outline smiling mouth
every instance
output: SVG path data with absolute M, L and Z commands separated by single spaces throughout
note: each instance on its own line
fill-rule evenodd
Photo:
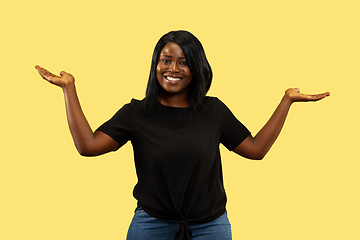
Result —
M 181 77 L 177 77 L 165 76 L 166 79 L 171 82 L 176 82 L 181 80 L 182 78 Z

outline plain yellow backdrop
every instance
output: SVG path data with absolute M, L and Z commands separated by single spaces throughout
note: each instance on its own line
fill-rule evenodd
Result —
M 3 1 L 0 5 L 1 150 L 0 173 L 0 239 L 73 240 L 124 239 L 136 204 L 131 192 L 136 181 L 131 144 L 127 144 L 117 152 L 93 158 L 80 157 L 73 144 L 67 125 L 62 90 L 42 80 L 33 66 L 38 64 L 56 73 L 64 70 L 74 74 L 82 107 L 93 129 L 108 119 L 124 104 L 135 98 L 140 99 L 144 97 L 153 49 L 159 38 L 168 31 L 184 29 L 194 33 L 202 43 L 214 72 L 213 85 L 208 95 L 219 97 L 250 130 L 255 135 L 271 115 L 287 87 L 298 87 L 305 93 L 331 92 L 331 97 L 316 103 L 297 103 L 293 105 L 282 133 L 263 161 L 246 160 L 221 147 L 225 185 L 228 196 L 228 210 L 234 239 L 258 240 L 269 239 L 285 240 L 310 239 L 360 239 L 359 154 L 359 65 L 360 61 L 359 2 L 354 0 L 256 1 L 117 1 L 113 0 L 93 1 L 66 0 L 60 1 Z

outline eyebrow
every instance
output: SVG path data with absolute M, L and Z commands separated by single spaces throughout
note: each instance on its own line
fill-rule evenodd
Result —
M 168 55 L 161 55 L 162 57 L 166 57 L 173 58 L 172 56 Z M 185 57 L 179 57 L 179 59 L 185 59 Z

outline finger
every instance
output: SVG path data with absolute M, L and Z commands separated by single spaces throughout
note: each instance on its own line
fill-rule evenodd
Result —
M 314 96 L 321 97 L 325 97 L 330 96 L 330 93 L 328 92 L 325 93 L 317 94 Z
M 50 72 L 44 68 L 41 67 L 37 65 L 36 68 L 41 76 L 42 76 L 42 78 L 53 83 L 55 81 L 59 79 L 60 77 Z
M 35 66 L 35 67 L 38 72 L 40 73 L 41 72 L 43 68 L 38 65 Z
M 307 97 L 309 100 L 310 101 L 315 101 L 320 100 L 330 95 L 329 94 L 327 91 L 326 93 L 311 95 L 307 95 Z
M 43 78 L 44 76 L 47 77 L 52 77 L 56 76 L 56 75 L 43 68 L 39 68 L 38 70 L 41 76 L 42 74 Z
M 44 76 L 43 78 L 46 80 L 51 83 L 55 83 L 55 85 L 57 81 L 61 79 L 60 77 L 52 74 L 53 75 Z

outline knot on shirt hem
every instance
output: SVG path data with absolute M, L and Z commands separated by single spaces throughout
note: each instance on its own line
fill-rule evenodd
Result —
M 175 240 L 191 240 L 192 238 L 192 234 L 191 229 L 187 226 L 187 222 L 186 220 L 182 220 L 179 222 L 179 226 L 177 231 L 175 235 Z

